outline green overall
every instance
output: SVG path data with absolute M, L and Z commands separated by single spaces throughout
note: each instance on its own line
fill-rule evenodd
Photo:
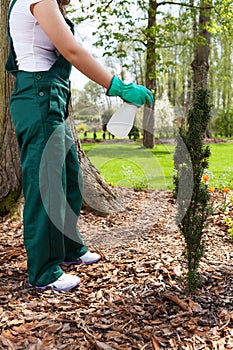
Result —
M 53 282 L 61 276 L 63 272 L 59 265 L 64 261 L 71 261 L 86 253 L 87 249 L 77 228 L 77 222 L 82 203 L 82 195 L 81 191 L 82 179 L 75 146 L 69 129 L 66 123 L 68 101 L 70 97 L 69 78 L 72 66 L 61 54 L 49 71 L 37 72 L 29 72 L 18 70 L 16 63 L 13 45 L 8 28 L 8 32 L 10 48 L 8 60 L 5 69 L 16 77 L 15 87 L 10 99 L 10 112 L 15 128 L 20 151 L 22 171 L 22 182 L 25 202 L 24 209 L 24 241 L 28 258 L 28 267 L 29 283 L 33 285 L 42 286 Z M 17 0 L 13 0 L 9 9 L 8 18 L 14 5 Z M 66 20 L 70 27 L 73 33 L 73 26 L 70 21 Z

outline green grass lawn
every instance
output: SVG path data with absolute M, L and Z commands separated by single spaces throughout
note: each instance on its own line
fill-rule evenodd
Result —
M 146 188 L 161 189 L 172 189 L 173 185 L 172 179 L 173 169 L 173 154 L 175 149 L 175 145 L 165 144 L 156 145 L 153 150 L 146 149 L 139 143 L 126 144 L 122 143 L 95 143 L 91 144 L 83 144 L 83 150 L 87 153 L 90 160 L 101 173 L 107 182 L 115 186 L 121 186 L 138 189 Z M 233 143 L 226 143 L 224 144 L 214 144 L 210 145 L 211 150 L 210 165 L 207 171 L 211 176 L 210 185 L 217 188 L 226 187 L 233 188 L 233 165 L 231 161 L 233 152 Z
M 210 185 L 220 189 L 226 187 L 233 189 L 233 143 L 225 143 L 221 144 L 210 144 L 211 156 L 209 162 L 209 168 L 207 172 L 210 176 Z

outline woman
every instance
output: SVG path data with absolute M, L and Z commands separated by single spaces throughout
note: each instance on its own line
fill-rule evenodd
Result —
M 144 87 L 133 84 L 126 85 L 119 79 L 111 74 L 102 66 L 82 47 L 77 43 L 73 35 L 73 24 L 62 16 L 63 7 L 70 0 L 12 0 L 9 10 L 8 21 L 8 29 L 10 48 L 6 69 L 16 77 L 16 84 L 10 100 L 10 109 L 20 149 L 24 196 L 25 200 L 24 213 L 24 241 L 27 253 L 29 281 L 30 285 L 43 289 L 47 287 L 60 291 L 72 289 L 80 283 L 79 276 L 64 273 L 60 266 L 62 263 L 73 264 L 85 263 L 90 264 L 98 261 L 101 257 L 96 253 L 89 252 L 77 228 L 77 219 L 79 215 L 82 201 L 80 170 L 75 148 L 70 132 L 65 121 L 70 94 L 69 85 L 69 78 L 72 65 L 92 80 L 106 88 L 108 96 L 119 96 L 124 100 L 139 106 L 147 102 L 152 105 L 153 97 L 150 91 Z

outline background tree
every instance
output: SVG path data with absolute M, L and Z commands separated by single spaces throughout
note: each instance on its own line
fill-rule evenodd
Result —
M 211 82 L 210 85 L 212 89 L 212 98 L 214 106 L 215 115 L 211 123 L 211 128 L 217 137 L 217 135 L 228 137 L 232 137 L 233 133 L 233 95 L 232 91 L 233 75 L 232 63 L 233 49 L 233 42 L 232 37 L 229 33 L 225 31 L 226 32 L 215 33 L 212 36 L 212 51 L 210 57 L 210 78 Z
M 73 98 L 73 109 L 74 117 L 77 119 L 81 119 L 86 118 L 90 120 L 97 119 L 99 119 L 102 111 L 104 107 L 106 100 L 104 94 L 105 96 L 105 90 L 100 86 L 94 82 L 90 81 L 84 85 L 83 89 L 76 94 L 73 95 L 77 95 L 75 97 L 75 101 Z
M 77 22 L 87 19 L 94 20 L 99 24 L 97 30 L 93 33 L 96 37 L 96 45 L 104 50 L 104 54 L 119 59 L 119 63 L 126 69 L 127 75 L 124 71 L 124 77 L 129 80 L 133 80 L 137 83 L 146 84 L 146 75 L 156 78 L 157 92 L 156 97 L 158 100 L 167 88 L 170 101 L 176 109 L 177 113 L 176 117 L 180 117 L 183 107 L 183 115 L 191 100 L 192 82 L 192 71 L 190 66 L 196 41 L 200 40 L 201 36 L 197 35 L 199 8 L 202 2 L 195 0 L 185 0 L 181 2 L 169 1 L 128 1 L 112 0 L 107 3 L 102 0 L 80 2 L 80 7 L 83 11 L 83 15 L 78 15 Z M 208 27 L 215 41 L 215 52 L 210 61 L 210 70 L 212 77 L 207 83 L 212 92 L 210 97 L 215 107 L 215 118 L 218 113 L 218 109 L 223 107 L 221 98 L 222 90 L 221 81 L 223 76 L 229 74 L 229 70 L 225 70 L 222 76 L 220 72 L 224 55 L 221 47 L 223 43 L 219 33 L 225 33 L 224 39 L 232 58 L 232 33 L 233 11 L 232 0 L 225 0 L 221 1 L 213 0 L 211 4 L 213 11 L 211 20 Z M 150 60 L 154 60 L 154 69 L 147 69 L 147 47 L 150 41 L 154 43 L 151 47 Z M 148 25 L 150 16 L 152 25 Z M 230 80 L 232 85 L 233 81 L 232 73 Z M 226 86 L 225 90 L 232 90 Z M 220 79 L 216 78 L 219 74 Z
M 197 38 L 197 42 L 195 46 L 194 59 L 191 65 L 193 70 L 193 89 L 195 92 L 197 88 L 204 90 L 207 88 L 208 77 L 209 67 L 210 43 L 210 33 L 208 27 L 209 22 L 210 24 L 210 12 L 212 9 L 212 1 L 200 0 L 199 24 L 199 35 Z
M 171 1 L 159 2 L 154 0 L 142 1 L 124 2 L 115 0 L 109 1 L 106 9 L 106 4 L 103 0 L 99 0 L 94 3 L 90 1 L 89 6 L 90 11 L 87 15 L 87 4 L 80 1 L 80 5 L 85 13 L 83 17 L 78 17 L 78 22 L 86 18 L 95 18 L 100 23 L 97 31 L 92 34 L 97 34 L 98 38 L 96 45 L 100 47 L 104 47 L 105 55 L 114 55 L 120 59 L 122 66 L 127 68 L 132 66 L 132 58 L 129 54 L 132 50 L 144 56 L 143 67 L 139 59 L 134 67 L 134 76 L 136 82 L 140 84 L 146 85 L 149 89 L 154 90 L 156 85 L 160 86 L 159 82 L 160 78 L 159 71 L 163 71 L 161 68 L 161 56 L 160 49 L 169 42 L 171 46 L 174 41 L 175 35 L 187 20 L 187 16 L 179 17 L 175 17 L 165 9 L 167 4 L 176 4 Z M 149 148 L 154 148 L 154 113 L 149 113 L 145 110 L 143 121 L 143 145 Z M 159 88 L 158 93 L 162 95 L 163 89 Z M 137 18 L 133 17 L 132 13 L 137 13 Z M 140 74 L 136 74 L 139 70 Z

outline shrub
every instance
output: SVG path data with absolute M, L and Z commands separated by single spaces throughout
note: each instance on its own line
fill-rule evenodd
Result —
M 76 128 L 77 132 L 79 133 L 83 133 L 87 132 L 87 125 L 85 123 L 81 123 L 77 125 Z
M 203 142 L 204 134 L 210 119 L 210 115 L 209 94 L 207 90 L 197 89 L 195 92 L 193 105 L 188 114 L 187 123 L 180 126 L 180 134 L 177 140 L 177 144 L 174 156 L 174 165 L 175 169 L 174 182 L 175 186 L 174 190 L 174 194 L 177 200 L 177 220 L 178 226 L 185 239 L 186 246 L 185 251 L 187 262 L 188 271 L 187 278 L 189 292 L 195 290 L 200 281 L 200 276 L 198 269 L 200 260 L 204 253 L 203 230 L 210 212 L 208 204 L 210 197 L 210 193 L 207 185 L 202 179 L 205 169 L 208 168 L 208 159 L 210 155 L 210 150 L 208 146 L 204 146 Z M 188 199 L 188 193 L 192 187 L 191 195 Z M 184 144 L 187 151 L 184 155 Z
M 221 110 L 223 111 L 219 111 L 218 115 L 215 121 L 215 128 L 219 135 L 222 136 L 228 137 L 232 137 L 233 133 L 233 110 L 226 110 L 228 111 Z

